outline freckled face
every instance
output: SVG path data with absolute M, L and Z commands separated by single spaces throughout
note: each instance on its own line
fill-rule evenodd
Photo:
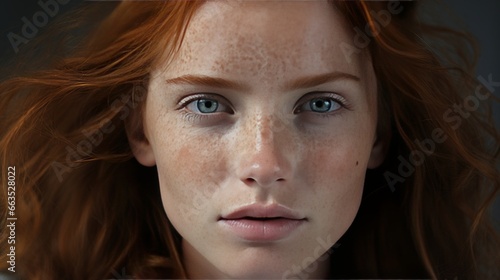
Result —
M 351 224 L 359 207 L 366 169 L 381 161 L 373 152 L 377 117 L 375 76 L 368 56 L 360 56 L 348 63 L 340 47 L 341 42 L 352 44 L 352 30 L 330 3 L 317 1 L 293 2 L 206 2 L 190 22 L 180 52 L 170 64 L 163 63 L 152 72 L 144 119 L 145 134 L 154 160 L 146 164 L 157 164 L 163 204 L 169 219 L 183 238 L 183 258 L 190 277 L 279 278 L 297 273 L 323 254 L 341 237 Z M 299 226 L 277 239 L 264 241 L 248 240 L 221 225 L 220 217 L 249 204 L 264 205 L 280 205 L 290 209 L 303 219 Z M 327 261 L 317 262 L 317 269 L 306 273 L 310 276 L 322 277 Z M 146 161 L 136 155 L 141 163 Z

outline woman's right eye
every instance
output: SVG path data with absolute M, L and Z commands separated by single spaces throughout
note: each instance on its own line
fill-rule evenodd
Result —
M 216 98 L 209 98 L 211 97 L 197 95 L 182 101 L 180 105 L 193 113 L 200 114 L 212 114 L 216 113 L 223 112 L 231 114 L 233 113 L 232 109 L 223 101 Z
M 194 112 L 207 114 L 210 113 L 216 113 L 219 107 L 219 102 L 215 100 L 205 99 L 199 99 L 194 101 L 193 101 L 186 106 L 188 109 Z

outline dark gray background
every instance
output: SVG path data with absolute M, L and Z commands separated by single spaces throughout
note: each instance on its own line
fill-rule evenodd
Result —
M 445 22 L 449 16 L 451 26 L 465 28 L 476 36 L 481 48 L 481 53 L 478 63 L 477 74 L 486 78 L 491 74 L 494 81 L 500 81 L 500 1 L 496 0 L 479 0 L 475 1 L 465 0 L 441 0 L 440 11 Z M 13 32 L 19 35 L 23 24 L 20 18 L 25 17 L 31 20 L 34 13 L 41 10 L 37 0 L 3 0 L 0 4 L 0 57 L 2 60 L 8 58 L 15 58 L 15 54 L 7 37 L 8 32 Z M 83 0 L 70 0 L 66 5 L 59 5 L 60 11 L 55 17 L 77 6 Z M 496 123 L 500 128 L 500 104 L 495 102 L 493 106 Z M 494 215 L 499 223 L 500 221 L 500 199 L 498 199 L 493 209 Z M 494 93 L 500 97 L 500 88 L 497 88 Z M 49 17 L 49 24 L 53 19 Z M 450 17 L 449 10 L 453 12 Z M 46 2 L 49 0 L 42 0 L 41 1 Z M 44 31 L 42 27 L 40 31 Z

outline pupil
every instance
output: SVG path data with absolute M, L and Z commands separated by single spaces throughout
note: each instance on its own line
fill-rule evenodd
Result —
M 215 112 L 218 108 L 218 103 L 212 100 L 199 100 L 197 103 L 198 110 L 203 113 L 211 113 Z
M 331 102 L 320 99 L 316 99 L 312 101 L 312 107 L 311 105 L 313 111 L 325 112 L 329 110 L 331 106 Z

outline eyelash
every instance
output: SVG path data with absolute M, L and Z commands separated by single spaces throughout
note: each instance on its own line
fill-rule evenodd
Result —
M 297 104 L 294 108 L 294 113 L 304 112 L 302 111 L 298 111 L 298 109 L 314 99 L 321 99 L 330 100 L 334 102 L 339 104 L 340 108 L 332 112 L 328 112 L 322 113 L 310 111 L 312 113 L 325 117 L 329 117 L 337 114 L 339 110 L 344 109 L 344 108 L 350 110 L 350 106 L 346 99 L 342 96 L 331 92 L 317 91 L 308 93 L 301 98 L 297 103 Z
M 178 104 L 177 110 L 181 110 L 184 118 L 191 122 L 201 121 L 210 118 L 212 119 L 217 117 L 221 117 L 221 114 L 209 113 L 197 113 L 193 112 L 186 107 L 193 102 L 204 99 L 210 100 L 214 100 L 220 103 L 229 103 L 223 97 L 213 93 L 199 93 L 187 97 L 179 101 Z M 232 109 L 229 105 L 228 107 Z
M 223 103 L 228 104 L 229 102 L 223 97 L 213 93 L 199 93 L 187 97 L 179 101 L 177 109 L 182 111 L 184 117 L 190 120 L 198 121 L 203 120 L 207 118 L 213 118 L 222 115 L 216 114 L 221 112 L 207 113 L 199 113 L 193 112 L 186 107 L 193 102 L 204 99 L 209 100 L 214 100 L 219 103 Z M 320 99 L 331 100 L 334 102 L 339 104 L 340 108 L 332 112 L 327 112 L 323 113 L 311 111 L 307 110 L 316 115 L 324 117 L 330 117 L 338 113 L 339 110 L 346 109 L 350 110 L 350 106 L 345 98 L 337 94 L 330 92 L 322 92 L 318 91 L 316 92 L 310 92 L 303 96 L 297 103 L 294 107 L 294 113 L 299 113 L 305 111 L 298 111 L 298 108 L 305 105 L 308 102 L 316 98 Z M 229 105 L 224 105 L 231 109 L 231 114 L 235 112 Z

